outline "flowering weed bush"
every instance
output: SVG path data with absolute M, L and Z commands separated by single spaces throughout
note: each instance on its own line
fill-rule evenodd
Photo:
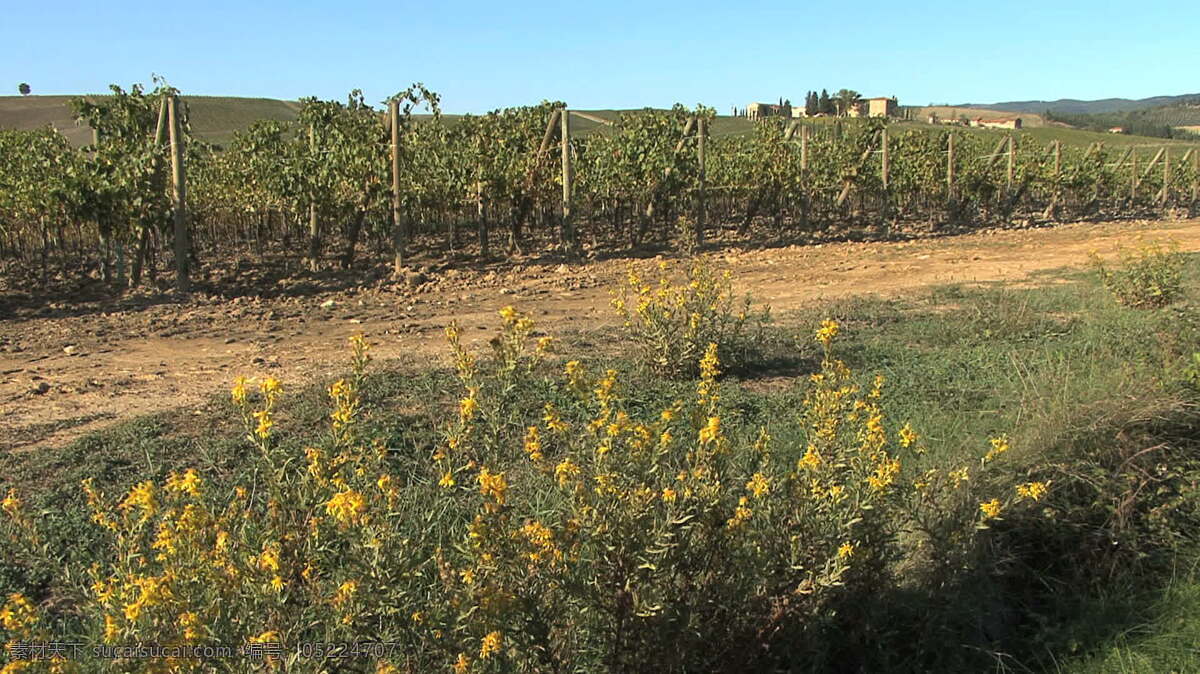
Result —
M 769 307 L 757 312 L 751 310 L 752 299 L 747 295 L 739 302 L 733 293 L 730 273 L 718 274 L 709 264 L 698 260 L 685 270 L 683 278 L 677 283 L 672 280 L 668 262 L 659 262 L 657 279 L 645 280 L 631 267 L 622 291 L 614 294 L 612 304 L 623 325 L 625 335 L 634 346 L 633 358 L 656 374 L 668 376 L 695 376 L 699 359 L 709 344 L 717 344 L 722 362 L 733 367 L 745 363 L 761 339 L 764 327 L 770 320 Z
M 428 455 L 395 456 L 364 424 L 362 390 L 369 347 L 353 339 L 353 375 L 329 386 L 328 434 L 300 452 L 286 450 L 277 416 L 289 401 L 280 382 L 238 380 L 230 396 L 254 453 L 251 471 L 233 484 L 216 484 L 194 469 L 176 471 L 160 482 L 145 480 L 115 498 L 84 482 L 94 524 L 107 534 L 106 552 L 85 569 L 71 569 L 81 642 L 101 644 L 282 644 L 260 667 L 290 671 L 321 671 L 326 653 L 302 652 L 299 645 L 375 642 L 370 671 L 704 671 L 754 668 L 822 652 L 821 626 L 847 602 L 859 603 L 894 584 L 905 530 L 953 531 L 960 544 L 1021 502 L 1041 500 L 1048 485 L 1036 483 L 988 491 L 978 475 L 1008 450 L 1007 438 L 995 438 L 978 467 L 929 472 L 913 483 L 903 466 L 924 450 L 917 432 L 886 417 L 882 376 L 863 388 L 832 348 L 839 326 L 827 321 L 816 334 L 825 356 L 794 416 L 771 428 L 745 426 L 723 400 L 719 344 L 710 341 L 698 356 L 699 379 L 686 395 L 649 405 L 630 395 L 624 375 L 569 360 L 561 374 L 546 374 L 547 338 L 531 344 L 532 321 L 510 307 L 501 311 L 502 329 L 488 358 L 468 352 L 453 325 L 447 332 L 462 393 L 442 417 L 440 440 Z M 32 639 L 45 631 L 37 608 L 23 595 L 12 595 L 0 612 L 6 640 Z M 251 665 L 183 659 L 128 659 L 108 662 L 115 671 L 204 671 L 214 666 L 242 672 Z M 37 531 L 15 490 L 1 503 L 8 532 Z M 80 662 L 10 662 L 9 668 L 72 670 Z M 946 498 L 964 504 L 965 522 L 938 520 Z

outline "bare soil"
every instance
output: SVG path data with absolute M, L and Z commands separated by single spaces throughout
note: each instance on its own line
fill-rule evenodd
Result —
M 497 325 L 496 311 L 509 303 L 532 315 L 549 335 L 615 326 L 609 307 L 610 291 L 622 279 L 630 260 L 613 259 L 570 266 L 543 263 L 509 264 L 501 268 L 467 270 L 448 268 L 397 280 L 368 278 L 358 285 L 332 284 L 334 291 L 284 278 L 264 280 L 237 263 L 220 280 L 249 289 L 239 296 L 196 294 L 185 300 L 83 297 L 52 303 L 7 303 L 14 308 L 0 322 L 0 450 L 27 451 L 40 446 L 55 446 L 132 416 L 167 410 L 187 414 L 215 392 L 226 390 L 236 376 L 274 375 L 287 385 L 345 370 L 348 337 L 361 333 L 369 338 L 376 358 L 438 363 L 446 354 L 442 328 L 457 319 L 469 343 L 490 339 Z M 770 305 L 777 315 L 811 306 L 816 302 L 855 295 L 897 296 L 940 284 L 1001 282 L 1036 285 L 1038 271 L 1085 266 L 1090 251 L 1107 254 L 1139 237 L 1176 240 L 1184 251 L 1200 251 L 1200 219 L 1067 224 L 1043 229 L 985 231 L 961 236 L 903 242 L 845 243 L 753 249 L 733 248 L 706 255 L 719 267 L 732 270 L 737 288 Z M 646 268 L 655 260 L 642 258 L 631 263 Z

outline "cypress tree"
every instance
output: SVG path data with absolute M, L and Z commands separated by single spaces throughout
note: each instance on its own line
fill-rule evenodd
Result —
M 835 106 L 826 89 L 822 89 L 818 101 L 818 112 L 829 115 L 835 114 Z

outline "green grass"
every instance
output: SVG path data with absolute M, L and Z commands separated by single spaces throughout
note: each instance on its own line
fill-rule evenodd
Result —
M 780 447 L 797 441 L 795 418 L 819 355 L 809 336 L 820 319 L 833 316 L 843 324 L 836 350 L 865 383 L 877 372 L 887 376 L 885 407 L 893 424 L 907 419 L 926 439 L 930 452 L 906 469 L 910 478 L 926 467 L 977 463 L 991 436 L 1007 432 L 1014 448 L 1001 462 L 1012 475 L 1050 476 L 1061 520 L 1029 519 L 998 525 L 989 552 L 1000 561 L 970 570 L 932 596 L 901 586 L 863 612 L 873 622 L 852 627 L 870 634 L 878 651 L 841 653 L 873 671 L 963 671 L 991 661 L 1012 671 L 1200 671 L 1200 585 L 1194 563 L 1200 511 L 1185 485 L 1200 474 L 1187 464 L 1172 464 L 1156 487 L 1168 493 L 1139 493 L 1124 529 L 1107 522 L 1137 471 L 1155 465 L 1138 463 L 1141 449 L 1162 447 L 1184 457 L 1197 448 L 1194 393 L 1178 384 L 1180 369 L 1200 344 L 1200 281 L 1193 256 L 1188 263 L 1185 298 L 1159 311 L 1138 311 L 1115 304 L 1092 272 L 1065 271 L 1043 274 L 1039 288 L 950 285 L 900 299 L 857 298 L 833 302 L 779 318 L 758 365 L 725 378 L 722 395 L 738 429 L 770 429 Z M 97 540 L 76 484 L 87 476 L 110 493 L 184 467 L 197 467 L 218 482 L 245 470 L 247 447 L 232 407 L 221 396 L 190 417 L 167 413 L 135 419 L 61 448 L 30 453 L 0 452 L 0 486 L 36 486 L 31 503 L 58 519 L 52 543 L 67 565 L 84 558 Z M 439 420 L 455 406 L 456 386 L 450 371 L 378 365 L 366 382 L 366 427 L 399 457 L 433 450 Z M 664 381 L 634 372 L 612 334 L 587 333 L 567 338 L 566 355 L 590 352 L 589 365 L 626 370 L 630 411 L 660 409 L 664 401 L 691 394 L 694 383 Z M 285 383 L 290 392 L 279 425 L 289 429 L 288 444 L 296 452 L 325 433 L 327 380 Z M 61 583 L 49 569 L 33 576 L 0 561 L 0 590 Z M 1117 540 L 1120 550 L 1092 549 Z M 1156 506 L 1169 502 L 1177 506 L 1166 515 Z
M 1200 582 L 1193 560 L 1193 566 L 1179 569 L 1179 576 L 1172 578 L 1166 588 L 1150 596 L 1143 620 L 1134 622 L 1115 635 L 1094 654 L 1061 662 L 1061 672 L 1085 674 L 1124 674 L 1138 672 L 1195 672 L 1200 667 Z

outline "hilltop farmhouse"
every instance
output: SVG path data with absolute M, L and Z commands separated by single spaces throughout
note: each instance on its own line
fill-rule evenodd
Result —
M 848 109 L 847 114 L 851 117 L 863 117 L 882 118 L 899 117 L 899 111 L 898 100 L 894 97 L 877 97 L 858 101 Z
M 846 117 L 871 117 L 880 118 L 901 116 L 897 97 L 875 97 L 877 98 L 861 99 L 850 105 L 846 110 Z M 748 104 L 745 109 L 745 116 L 749 119 L 760 119 L 769 117 L 802 118 L 808 116 L 803 105 L 793 106 L 786 100 L 781 104 L 775 104 L 756 102 Z M 822 112 L 813 116 L 825 116 Z
M 989 119 L 978 118 L 971 121 L 969 126 L 980 128 L 1017 129 L 1022 129 L 1022 118 L 1011 118 Z
M 781 105 L 755 102 L 749 104 L 746 109 L 746 116 L 750 119 L 759 119 L 769 117 L 782 117 L 789 118 L 793 117 L 793 107 L 787 103 Z

